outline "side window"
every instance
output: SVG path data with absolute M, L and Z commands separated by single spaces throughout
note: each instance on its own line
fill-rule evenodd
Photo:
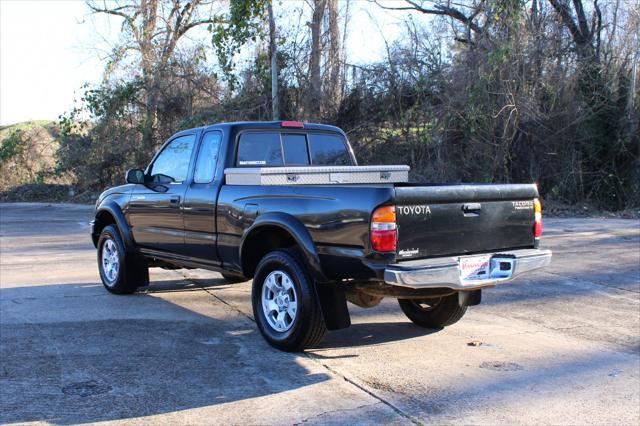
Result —
M 158 156 L 152 166 L 151 171 L 151 176 L 160 174 L 168 176 L 172 178 L 174 182 L 182 182 L 186 179 L 187 175 L 192 151 L 194 147 L 195 135 L 186 135 L 175 139 L 168 144 Z
M 264 133 L 245 133 L 240 137 L 237 158 L 237 166 L 283 166 L 283 162 L 280 138 L 280 134 L 275 132 L 266 132 Z
M 306 138 L 305 134 L 282 134 L 282 144 L 284 152 L 284 161 L 287 166 L 309 165 L 309 159 Z
M 215 175 L 216 168 L 221 139 L 221 134 L 218 132 L 210 132 L 205 134 L 199 150 L 194 176 L 194 183 L 207 183 L 212 182 Z
M 352 161 L 347 149 L 346 143 L 342 137 L 337 135 L 316 133 L 308 134 L 312 165 L 351 165 Z

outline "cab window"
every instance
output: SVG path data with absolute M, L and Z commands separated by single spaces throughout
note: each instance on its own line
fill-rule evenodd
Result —
M 174 139 L 166 146 L 158 156 L 151 167 L 150 174 L 153 176 L 163 175 L 170 178 L 171 182 L 182 182 L 186 180 L 190 162 L 191 155 L 194 147 L 195 139 L 195 135 L 185 135 Z
M 241 135 L 239 142 L 236 165 L 240 167 L 299 166 L 310 165 L 352 165 L 352 160 L 345 140 L 341 135 L 326 133 L 308 133 L 250 132 Z
M 275 132 L 267 133 L 256 133 L 253 132 L 244 134 L 240 137 L 237 158 L 237 165 L 241 167 L 284 166 L 281 147 L 280 134 Z
M 333 134 L 317 133 L 309 133 L 309 145 L 312 165 L 335 165 L 340 166 L 345 165 L 351 165 L 352 161 L 345 142 L 341 136 Z
M 282 134 L 282 146 L 284 153 L 284 161 L 287 166 L 309 165 L 309 160 L 307 143 L 305 134 Z
M 204 135 L 198 154 L 194 176 L 194 183 L 209 183 L 213 181 L 215 175 L 221 139 L 221 133 L 217 132 L 209 132 Z

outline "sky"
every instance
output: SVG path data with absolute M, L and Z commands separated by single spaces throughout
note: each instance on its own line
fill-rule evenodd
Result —
M 34 119 L 56 119 L 62 113 L 73 106 L 74 92 L 78 92 L 84 81 L 99 82 L 103 66 L 100 62 L 99 57 L 87 42 L 96 38 L 91 26 L 82 23 L 86 13 L 84 1 L 58 1 L 48 0 L 34 1 L 0 0 L 0 121 L 2 125 Z
M 104 50 L 118 39 L 119 23 L 114 18 L 103 15 L 90 15 L 83 0 L 0 0 L 0 126 L 30 120 L 57 120 L 59 116 L 73 107 L 75 99 L 81 97 L 83 84 L 99 84 L 104 68 Z M 351 17 L 347 53 L 351 63 L 366 63 L 380 58 L 384 51 L 384 39 L 392 40 L 400 34 L 399 28 L 405 13 L 385 11 L 366 1 L 356 0 L 351 3 Z M 295 0 L 284 0 L 273 7 L 285 7 Z

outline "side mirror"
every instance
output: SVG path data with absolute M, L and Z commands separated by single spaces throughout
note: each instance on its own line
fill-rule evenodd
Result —
M 136 184 L 144 184 L 145 182 L 145 176 L 143 171 L 139 169 L 129 169 L 126 173 L 126 181 L 127 183 Z

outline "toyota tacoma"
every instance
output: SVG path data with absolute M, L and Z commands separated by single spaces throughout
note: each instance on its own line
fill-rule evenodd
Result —
M 149 283 L 149 268 L 202 268 L 220 272 L 228 282 L 252 281 L 253 314 L 262 335 L 274 347 L 293 352 L 318 345 L 328 331 L 350 326 L 347 301 L 364 308 L 374 307 L 385 297 L 396 298 L 402 311 L 413 323 L 426 328 L 441 328 L 459 321 L 469 306 L 480 304 L 482 289 L 505 283 L 522 274 L 549 264 L 552 252 L 539 247 L 542 228 L 540 201 L 536 184 L 434 184 L 408 183 L 408 166 L 359 166 L 344 132 L 335 126 L 281 121 L 225 123 L 179 132 L 166 141 L 145 170 L 133 169 L 126 172 L 126 184 L 105 190 L 98 199 L 91 233 L 96 247 L 100 277 L 108 292 L 126 295 Z

